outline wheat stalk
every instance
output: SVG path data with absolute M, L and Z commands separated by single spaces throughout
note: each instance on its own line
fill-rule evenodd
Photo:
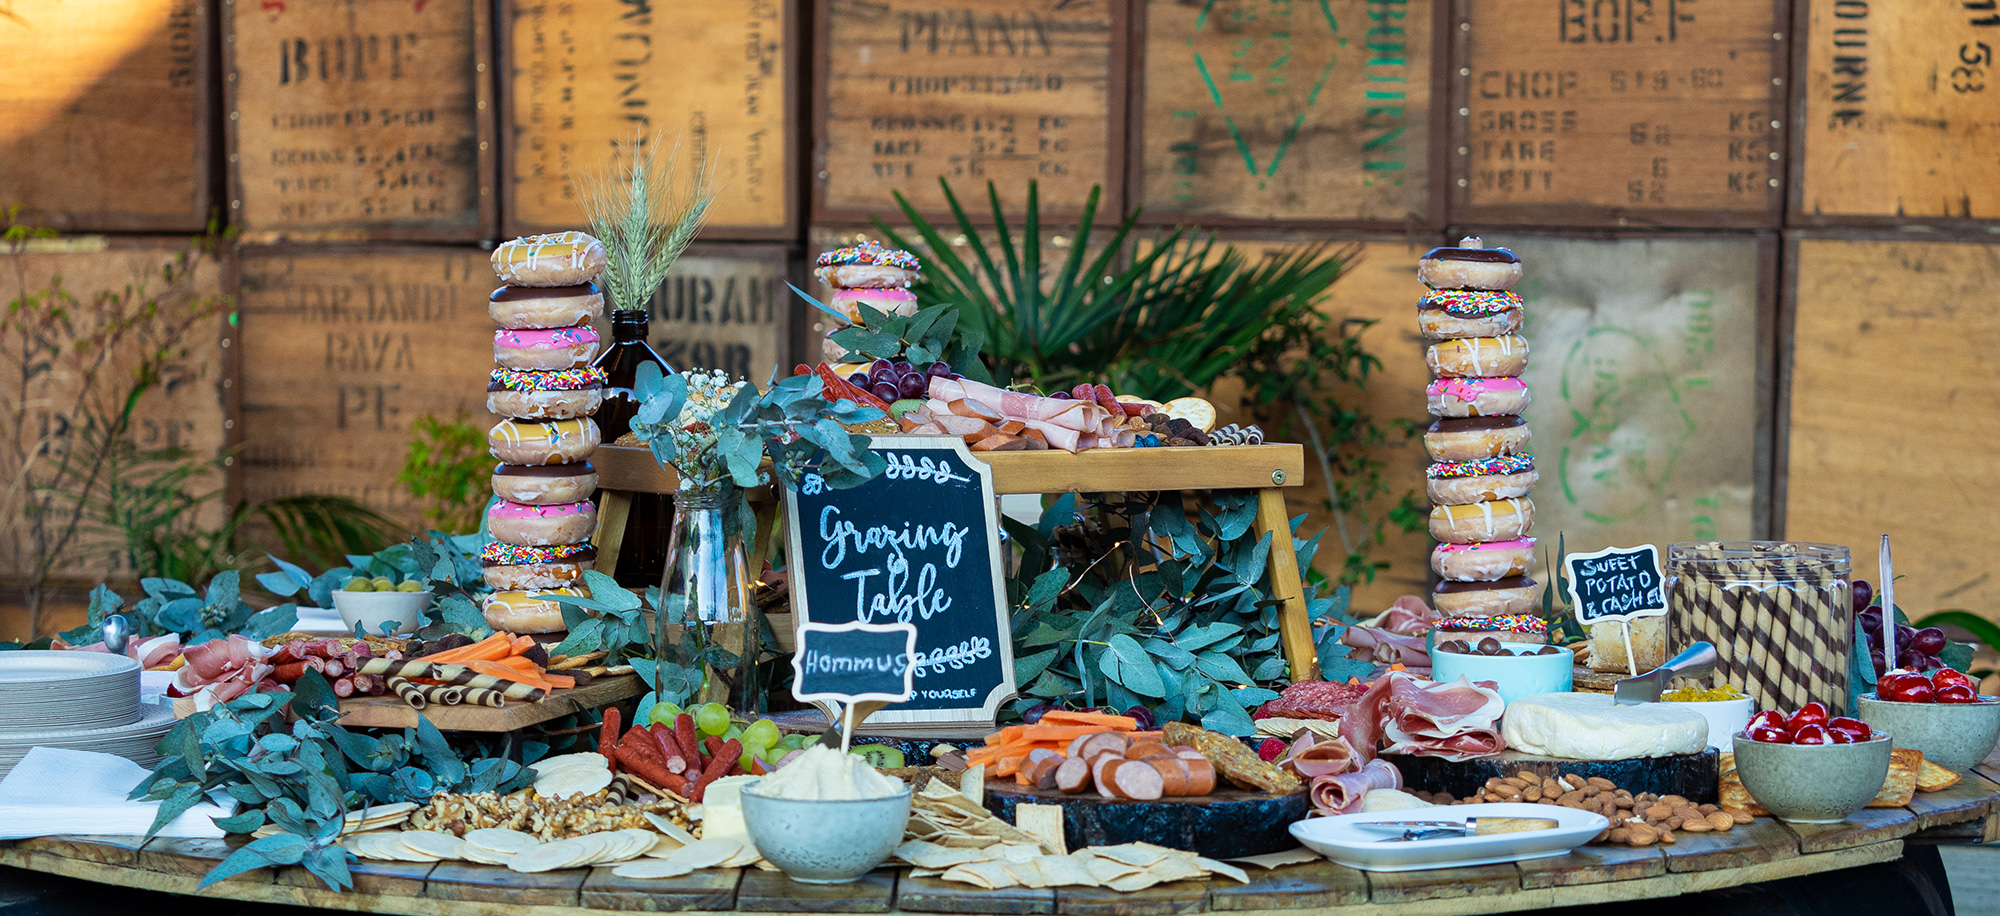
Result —
M 679 138 L 662 155 L 663 135 L 655 133 L 649 140 L 635 136 L 623 146 L 629 153 L 621 164 L 616 159 L 605 171 L 586 174 L 576 185 L 591 232 L 605 245 L 608 261 L 599 281 L 616 310 L 644 309 L 670 269 L 698 234 L 714 196 L 714 170 L 703 148 L 696 148 L 692 170 L 683 176 Z

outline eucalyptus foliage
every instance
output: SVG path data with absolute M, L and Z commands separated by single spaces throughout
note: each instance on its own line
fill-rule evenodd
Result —
M 351 578 L 385 576 L 421 580 L 434 595 L 433 614 L 425 614 L 419 623 L 430 636 L 453 632 L 479 639 L 491 632 L 475 599 L 487 591 L 478 555 L 486 539 L 482 534 L 451 535 L 437 531 L 432 531 L 369 555 L 347 555 L 348 566 L 333 567 L 315 576 L 300 566 L 274 556 L 267 558 L 279 569 L 255 577 L 260 586 L 280 598 L 304 594 L 314 607 L 332 607 L 332 594 Z
M 1096 505 L 1101 526 L 1080 525 L 1075 494 L 1058 498 L 1035 528 L 1009 522 L 1010 533 L 1022 549 L 1020 575 L 1010 581 L 1017 682 L 1022 685 L 1017 711 L 1043 702 L 1152 708 L 1161 722 L 1185 718 L 1222 733 L 1247 736 L 1254 731 L 1248 711 L 1279 694 L 1268 686 L 1288 680 L 1280 629 L 1281 600 L 1273 598 L 1268 564 L 1273 535 L 1255 532 L 1256 494 L 1250 491 L 1214 491 L 1206 501 L 1189 504 L 1178 491 L 1110 496 Z M 1339 619 L 1348 596 L 1344 587 L 1325 599 L 1307 585 L 1307 611 L 1314 619 Z M 1295 543 L 1297 567 L 1308 570 L 1320 536 Z M 1065 538 L 1085 540 L 1081 551 L 1057 549 Z
M 102 583 L 90 592 L 86 623 L 60 635 L 70 645 L 101 642 L 105 618 L 123 612 L 131 626 L 131 638 L 141 639 L 175 633 L 190 645 L 239 634 L 256 641 L 291 630 L 296 622 L 296 606 L 288 603 L 259 612 L 241 598 L 239 571 L 231 570 L 214 575 L 203 591 L 174 579 L 146 578 L 139 582 L 145 596 L 126 609 L 124 598 Z
M 832 341 L 852 353 L 870 360 L 906 361 L 920 365 L 943 359 L 960 374 L 977 381 L 990 382 L 992 378 L 978 358 L 984 342 L 984 328 L 973 324 L 960 326 L 958 305 L 947 303 L 925 307 L 908 316 L 885 313 L 863 302 L 856 302 L 863 324 L 844 328 L 831 334 Z
M 164 758 L 129 797 L 161 802 L 147 838 L 218 791 L 239 803 L 239 813 L 215 821 L 229 833 L 249 833 L 271 824 L 281 831 L 241 846 L 204 877 L 199 888 L 260 867 L 300 864 L 336 891 L 350 888 L 349 853 L 336 843 L 346 812 L 373 805 L 403 802 L 422 804 L 438 792 L 509 792 L 532 784 L 533 771 L 509 760 L 493 757 L 467 763 L 452 749 L 440 731 L 420 714 L 417 726 L 372 737 L 337 726 L 338 701 L 324 677 L 309 671 L 290 692 L 253 693 L 178 721 L 160 742 Z

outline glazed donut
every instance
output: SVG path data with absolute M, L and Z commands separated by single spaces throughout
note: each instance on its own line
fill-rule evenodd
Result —
M 1434 505 L 1429 518 L 1429 530 L 1435 540 L 1456 544 L 1484 543 L 1521 538 L 1533 523 L 1534 505 L 1529 498 L 1518 497 L 1461 505 Z
M 497 541 L 522 546 L 550 546 L 583 542 L 591 537 L 596 528 L 596 507 L 587 501 L 556 505 L 533 505 L 497 500 L 488 509 L 486 515 L 488 533 Z
M 1441 645 L 1445 642 L 1455 640 L 1474 646 L 1489 636 L 1499 642 L 1538 645 L 1547 645 L 1547 624 L 1532 612 L 1516 612 L 1503 614 L 1472 614 L 1442 619 L 1434 628 L 1434 645 Z
M 915 295 L 906 289 L 844 288 L 834 292 L 831 304 L 855 324 L 865 325 L 865 321 L 855 304 L 862 303 L 884 313 L 897 316 L 913 315 L 919 309 Z
M 551 596 L 560 595 L 589 598 L 588 590 L 581 587 L 567 587 L 542 591 L 498 591 L 485 599 L 483 610 L 486 623 L 497 631 L 519 634 L 537 634 L 559 632 L 566 629 L 560 605 Z
M 1461 290 L 1433 290 L 1419 302 L 1419 330 L 1427 341 L 1466 337 L 1494 337 L 1515 333 L 1521 326 L 1523 301 L 1519 294 L 1507 291 Z
M 1527 340 L 1516 334 L 1496 337 L 1457 338 L 1435 342 L 1426 349 L 1426 361 L 1433 375 L 1452 378 L 1490 377 L 1518 377 L 1526 367 L 1529 351 Z
M 603 314 L 603 297 L 595 284 L 587 284 L 557 287 L 501 287 L 489 296 L 489 317 L 503 328 L 520 330 L 565 328 L 588 324 Z
M 492 427 L 488 435 L 490 454 L 499 461 L 519 465 L 542 465 L 571 464 L 585 461 L 600 444 L 601 434 L 594 421 L 585 418 L 542 421 L 507 419 Z
M 1522 276 L 1522 267 L 1517 256 L 1506 248 L 1484 248 L 1479 237 L 1465 237 L 1458 247 L 1440 247 L 1429 250 L 1418 263 L 1418 278 L 1433 289 L 1454 289 L 1504 291 L 1511 290 Z
M 491 479 L 491 488 L 495 495 L 513 502 L 534 505 L 555 505 L 586 500 L 596 491 L 599 478 L 593 466 L 586 461 L 578 463 L 529 466 L 502 464 L 496 466 Z
M 1524 576 L 1512 576 L 1496 580 L 1465 582 L 1446 581 L 1439 583 L 1433 591 L 1434 606 L 1445 618 L 1435 626 L 1442 631 L 1461 629 L 1504 629 L 1481 622 L 1470 626 L 1455 619 L 1475 616 L 1496 617 L 1511 615 L 1535 615 L 1539 607 L 1537 582 Z M 1538 634 L 1533 641 L 1545 641 L 1545 635 Z
M 870 239 L 856 245 L 828 251 L 817 257 L 815 275 L 824 282 L 838 289 L 906 289 L 919 278 L 920 261 L 909 252 L 887 248 Z
M 1431 567 L 1443 579 L 1455 581 L 1489 581 L 1526 574 L 1532 564 L 1535 538 L 1523 537 L 1510 540 L 1478 544 L 1439 544 L 1432 552 Z
M 588 542 L 540 547 L 519 546 L 495 541 L 487 543 L 481 554 L 482 573 L 488 586 L 498 591 L 534 591 L 569 587 L 580 584 L 584 570 L 594 569 L 596 549 Z
M 587 323 L 576 326 L 550 329 L 499 329 L 494 333 L 494 361 L 501 368 L 524 370 L 558 370 L 588 367 L 598 352 L 600 337 L 596 329 Z
M 1523 413 L 1530 400 L 1527 385 L 1518 378 L 1443 378 L 1433 381 L 1426 389 L 1429 413 L 1435 417 L 1453 417 L 1515 415 Z
M 1470 461 L 1436 462 L 1426 468 L 1427 494 L 1431 502 L 1438 504 L 1466 504 L 1488 500 L 1526 496 L 1539 478 L 1531 456 L 1516 454 Z
M 1530 434 L 1524 419 L 1518 416 L 1439 418 L 1433 422 L 1424 435 L 1424 447 L 1432 461 L 1458 462 L 1513 455 L 1524 451 L 1530 439 Z
M 505 242 L 496 247 L 490 258 L 493 270 L 505 284 L 515 287 L 565 287 L 588 283 L 602 272 L 607 262 L 607 251 L 598 239 L 578 230 L 529 236 Z
M 600 406 L 607 377 L 605 371 L 592 367 L 576 369 L 533 371 L 498 368 L 491 371 L 488 388 L 487 410 L 497 415 L 528 419 L 571 419 L 593 415 Z

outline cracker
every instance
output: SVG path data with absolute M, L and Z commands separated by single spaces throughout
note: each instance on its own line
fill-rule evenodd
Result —
M 1246 871 L 1234 865 L 1204 857 L 1196 857 L 1195 864 L 1213 874 L 1219 874 L 1230 878 L 1240 883 L 1248 884 L 1250 879 Z
M 1146 871 L 1139 871 L 1106 881 L 1105 885 L 1115 890 L 1126 893 L 1135 892 L 1162 882 L 1161 879 Z
M 1040 840 L 1043 846 L 1056 856 L 1066 855 L 1068 851 L 1066 844 L 1063 809 L 1060 805 L 1020 804 L 1015 807 L 1015 826 L 1020 830 Z
M 465 860 L 481 864 L 509 867 L 517 854 L 511 853 L 498 853 L 469 844 L 465 844 L 461 858 Z
M 1141 842 L 1135 842 L 1117 845 L 1092 847 L 1093 853 L 1099 857 L 1108 858 L 1141 868 L 1148 868 L 1172 855 L 1176 851 Z
M 1018 862 L 1010 861 L 998 863 L 999 867 L 1018 883 L 1027 887 L 1039 889 L 1052 886 L 1041 872 L 1036 861 L 1032 860 Z
M 1963 778 L 1962 774 L 1943 767 L 1927 759 L 1919 761 L 1917 777 L 1917 790 L 1921 792 L 1935 792 L 1958 784 Z
M 620 877 L 636 879 L 661 879 L 682 876 L 690 873 L 695 869 L 683 861 L 651 860 L 621 864 L 612 869 L 612 874 Z
M 1308 863 L 1319 860 L 1321 855 L 1303 847 L 1253 856 L 1235 857 L 1229 861 L 1252 865 L 1266 869 L 1273 869 L 1287 865 Z
M 525 873 L 538 873 L 571 868 L 585 861 L 599 850 L 601 842 L 593 834 L 544 844 L 515 855 L 508 867 L 515 871 Z
M 684 847 L 670 855 L 667 860 L 688 863 L 691 868 L 699 869 L 716 866 L 730 859 L 740 853 L 744 844 L 731 840 L 717 838 L 699 840 Z
M 481 828 L 467 831 L 462 838 L 466 844 L 494 854 L 512 854 L 524 851 L 541 845 L 541 841 L 526 832 L 505 828 Z
M 686 844 L 672 837 L 661 835 L 656 837 L 652 845 L 640 855 L 650 858 L 664 858 L 686 845 Z
M 548 798 L 564 798 L 582 795 L 592 795 L 609 787 L 613 778 L 609 770 L 601 769 L 596 770 L 575 767 L 557 771 L 539 776 L 534 783 L 535 793 Z
M 1072 856 L 1042 856 L 1036 860 L 1037 867 L 1048 886 L 1066 886 L 1070 885 L 1099 886 L 1100 882 L 1093 877 L 1082 861 Z
M 1916 792 L 1919 765 L 1923 759 L 1921 751 L 1907 748 L 1896 748 L 1891 751 L 1891 763 L 1883 784 L 1875 798 L 1868 803 L 1868 808 L 1894 808 L 1908 805 Z
M 664 816 L 653 812 L 644 812 L 645 819 L 668 838 L 675 840 L 684 845 L 693 843 L 696 839 L 691 833 Z
M 448 833 L 425 831 L 406 831 L 400 835 L 401 842 L 410 850 L 419 855 L 431 857 L 436 860 L 456 860 L 463 857 L 465 844 L 461 839 Z

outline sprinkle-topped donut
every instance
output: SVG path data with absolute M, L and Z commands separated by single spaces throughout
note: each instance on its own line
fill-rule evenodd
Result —
M 521 565 L 544 563 L 576 562 L 595 559 L 597 549 L 588 542 L 545 546 L 524 546 L 491 541 L 483 548 L 480 559 L 483 565 Z
M 1516 292 L 1497 290 L 1433 290 L 1419 302 L 1419 309 L 1439 309 L 1455 316 L 1467 318 L 1485 317 L 1524 306 L 1524 299 Z
M 1447 479 L 1468 477 L 1506 475 L 1534 469 L 1533 456 L 1525 454 L 1517 454 L 1466 461 L 1448 461 L 1431 463 L 1425 470 L 1428 479 Z
M 1434 626 L 1440 630 L 1481 630 L 1511 632 L 1527 634 L 1546 634 L 1547 622 L 1538 616 L 1530 614 L 1505 614 L 1501 615 L 1474 615 L 1446 618 Z
M 498 368 L 491 370 L 488 391 L 569 391 L 600 388 L 606 384 L 608 376 L 605 370 L 594 367 L 549 371 L 532 371 Z
M 816 260 L 816 267 L 828 267 L 850 265 L 883 266 L 912 271 L 920 271 L 921 263 L 916 256 L 906 251 L 888 248 L 872 240 L 865 240 L 856 245 L 835 249 L 822 253 Z

